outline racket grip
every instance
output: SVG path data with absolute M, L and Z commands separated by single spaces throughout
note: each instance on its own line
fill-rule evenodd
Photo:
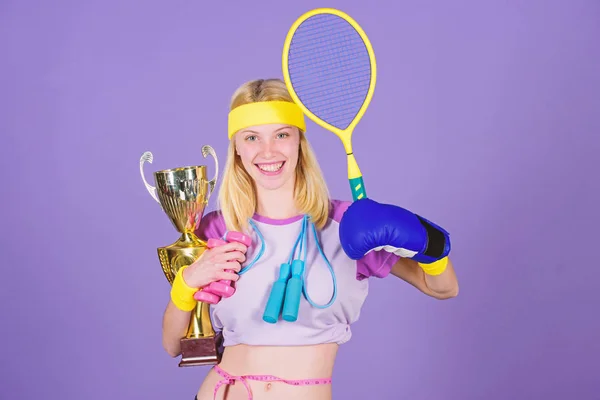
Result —
M 364 183 L 363 178 L 364 177 L 360 176 L 356 178 L 350 178 L 349 181 L 354 201 L 364 198 L 368 197 L 367 196 Z

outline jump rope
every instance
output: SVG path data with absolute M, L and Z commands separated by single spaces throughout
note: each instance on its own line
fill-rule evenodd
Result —
M 313 223 L 309 221 L 309 217 L 305 215 L 302 220 L 300 233 L 296 239 L 287 261 L 280 266 L 278 279 L 274 282 L 264 311 L 262 319 L 266 322 L 273 324 L 279 320 L 279 315 L 284 321 L 293 322 L 297 320 L 302 294 L 311 306 L 320 309 L 328 308 L 334 303 L 337 297 L 337 282 L 335 273 L 329 261 L 325 255 L 319 242 L 316 229 Z M 332 277 L 333 285 L 333 294 L 328 304 L 320 305 L 314 302 L 308 293 L 306 285 L 306 268 L 307 246 L 309 223 L 313 234 L 319 253 L 326 263 Z M 260 250 L 251 262 L 245 266 L 239 271 L 238 275 L 242 275 L 252 268 L 265 252 L 266 244 L 264 237 L 257 225 L 252 220 L 248 221 L 259 237 L 261 244 Z M 226 240 L 227 234 L 226 232 L 221 239 Z

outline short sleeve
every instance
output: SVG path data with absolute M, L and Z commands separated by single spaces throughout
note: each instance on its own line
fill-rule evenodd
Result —
M 399 260 L 400 256 L 393 253 L 388 252 L 384 250 L 378 251 L 371 251 L 357 261 L 357 279 L 362 280 L 371 277 L 384 278 L 389 274 L 394 264 Z
M 397 255 L 383 250 L 378 251 L 371 251 L 360 259 L 356 261 L 357 267 L 356 280 L 363 280 L 371 277 L 382 278 L 386 277 L 390 272 L 393 266 L 401 257 Z M 331 203 L 332 207 L 331 208 L 330 217 L 337 222 L 340 223 L 344 213 L 351 204 L 351 201 L 332 200 Z
M 220 212 L 216 211 L 212 211 L 204 215 L 202 218 L 199 226 L 195 233 L 202 240 L 206 241 L 211 238 L 217 239 L 222 237 L 226 232 L 226 228 L 224 220 Z

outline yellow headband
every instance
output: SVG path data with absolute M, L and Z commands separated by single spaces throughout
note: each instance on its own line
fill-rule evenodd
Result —
M 277 123 L 295 126 L 304 132 L 306 129 L 304 116 L 300 107 L 294 103 L 286 101 L 266 101 L 260 102 L 250 103 L 237 107 L 229 113 L 228 122 L 228 136 L 230 140 L 237 131 L 256 125 L 273 124 Z

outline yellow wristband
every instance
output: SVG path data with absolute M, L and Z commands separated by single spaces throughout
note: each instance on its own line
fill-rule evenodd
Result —
M 448 256 L 429 264 L 419 263 L 418 264 L 423 270 L 426 274 L 434 276 L 442 274 L 446 270 L 448 263 Z
M 187 285 L 183 278 L 183 272 L 187 266 L 182 266 L 178 271 L 174 279 L 170 294 L 173 302 L 180 310 L 185 311 L 192 311 L 196 306 L 197 302 L 193 296 L 198 290 Z

